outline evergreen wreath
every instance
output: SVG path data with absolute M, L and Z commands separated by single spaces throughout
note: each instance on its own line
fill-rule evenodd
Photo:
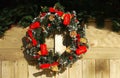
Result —
M 82 54 L 86 53 L 88 46 L 87 44 L 88 42 L 85 36 L 85 27 L 81 25 L 78 19 L 75 11 L 69 12 L 64 12 L 64 10 L 59 7 L 55 6 L 53 7 L 51 7 L 43 12 L 40 12 L 40 15 L 34 19 L 32 24 L 29 27 L 28 31 L 26 32 L 25 41 L 26 43 L 25 48 L 25 52 L 29 55 L 33 57 L 33 58 L 37 60 L 39 68 L 42 69 L 49 69 L 56 72 L 62 70 L 62 68 L 66 68 L 66 67 L 71 65 L 72 64 L 80 58 Z M 55 35 L 56 34 L 62 34 L 64 39 L 62 44 L 66 46 L 66 50 L 61 55 L 53 50 L 49 50 L 48 52 L 47 45 L 45 43 L 45 39 L 50 37 L 54 37 Z

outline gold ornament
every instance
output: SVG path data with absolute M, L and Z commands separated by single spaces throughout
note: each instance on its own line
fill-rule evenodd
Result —
M 64 19 L 65 14 L 64 13 L 61 17 L 61 19 Z
M 87 43 L 87 39 L 85 38 L 81 38 L 80 41 L 82 43 Z
M 46 32 L 45 26 L 43 26 L 45 25 L 41 26 L 44 32 Z
M 70 47 L 67 47 L 66 50 L 66 52 L 70 53 L 71 52 Z
M 36 52 L 40 55 L 41 55 L 41 51 Z
M 70 37 L 76 37 L 77 36 L 77 32 L 74 30 L 70 32 Z
M 59 70 L 57 65 L 53 66 L 51 68 L 52 71 L 56 72 L 60 71 Z
M 55 17 L 52 13 L 49 17 L 49 20 L 52 21 L 56 18 L 53 17 Z

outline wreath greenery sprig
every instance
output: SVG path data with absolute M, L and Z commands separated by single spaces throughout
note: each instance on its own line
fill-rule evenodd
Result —
M 86 53 L 88 47 L 87 44 L 88 43 L 86 38 L 85 35 L 85 30 L 84 26 L 82 26 L 77 18 L 76 12 L 75 11 L 69 12 L 65 12 L 59 8 L 57 7 L 51 7 L 45 12 L 40 12 L 40 15 L 34 19 L 32 24 L 30 25 L 28 30 L 26 34 L 25 41 L 26 41 L 25 52 L 29 55 L 31 56 L 38 61 L 38 65 L 40 69 L 51 69 L 53 71 L 59 71 L 63 68 L 68 66 L 72 64 L 79 59 L 82 54 Z M 45 43 L 45 39 L 55 35 L 56 34 L 62 34 L 64 38 L 63 42 L 64 43 L 62 44 L 66 46 L 66 50 L 61 55 L 53 50 L 49 50 L 48 52 L 47 45 Z

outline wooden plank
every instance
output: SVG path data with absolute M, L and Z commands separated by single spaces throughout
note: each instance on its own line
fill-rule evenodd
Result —
M 91 48 L 89 50 L 88 48 L 88 52 L 83 56 L 83 59 L 120 59 L 120 48 Z M 14 60 L 24 58 L 24 56 L 23 51 L 18 48 L 10 48 L 12 49 L 8 48 L 6 49 L 0 49 L 0 60 Z
M 69 78 L 82 78 L 82 60 L 77 60 L 79 61 L 75 62 L 69 70 Z
M 2 77 L 0 78 L 15 78 L 14 75 L 14 71 L 15 73 L 14 68 L 14 62 L 12 61 L 2 61 Z
M 97 59 L 95 64 L 96 64 L 95 70 L 96 76 L 96 78 L 109 78 L 110 76 L 110 61 L 108 60 L 101 59 Z
M 65 68 L 67 69 L 63 72 L 55 75 L 57 76 L 54 78 L 68 78 L 68 68 Z
M 116 60 L 110 60 L 110 78 L 120 78 L 120 59 Z
M 53 78 L 54 76 L 50 74 L 50 72 L 46 70 L 44 72 L 42 69 L 38 69 L 37 70 L 36 65 L 29 65 L 28 67 L 29 73 L 29 77 L 27 78 Z
M 83 60 L 83 78 L 95 78 L 95 60 L 91 59 L 93 60 Z
M 0 48 L 0 60 L 15 60 L 21 58 L 23 58 L 24 57 L 22 49 L 21 51 L 20 48 Z
M 28 65 L 26 61 L 27 60 L 21 59 L 19 61 L 18 59 L 15 63 L 15 78 L 28 78 Z
M 89 50 L 88 48 L 88 52 L 83 56 L 83 59 L 120 59 L 120 48 L 91 48 Z M 4 49 L 0 49 L 0 60 L 14 60 L 24 58 L 24 55 L 22 50 L 19 49 L 21 48 L 2 48 Z
M 0 78 L 2 78 L 2 61 L 0 61 Z
M 40 70 L 35 67 L 37 66 L 33 65 L 28 65 L 28 67 L 29 77 L 27 78 L 41 78 Z
M 91 48 L 89 50 L 88 48 L 88 52 L 83 56 L 83 59 L 120 59 L 120 48 Z

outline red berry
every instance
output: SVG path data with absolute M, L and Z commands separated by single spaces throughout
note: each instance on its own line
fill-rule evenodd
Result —
M 49 23 L 48 26 L 49 27 L 52 25 Z
M 74 58 L 71 56 L 68 58 L 71 60 Z

